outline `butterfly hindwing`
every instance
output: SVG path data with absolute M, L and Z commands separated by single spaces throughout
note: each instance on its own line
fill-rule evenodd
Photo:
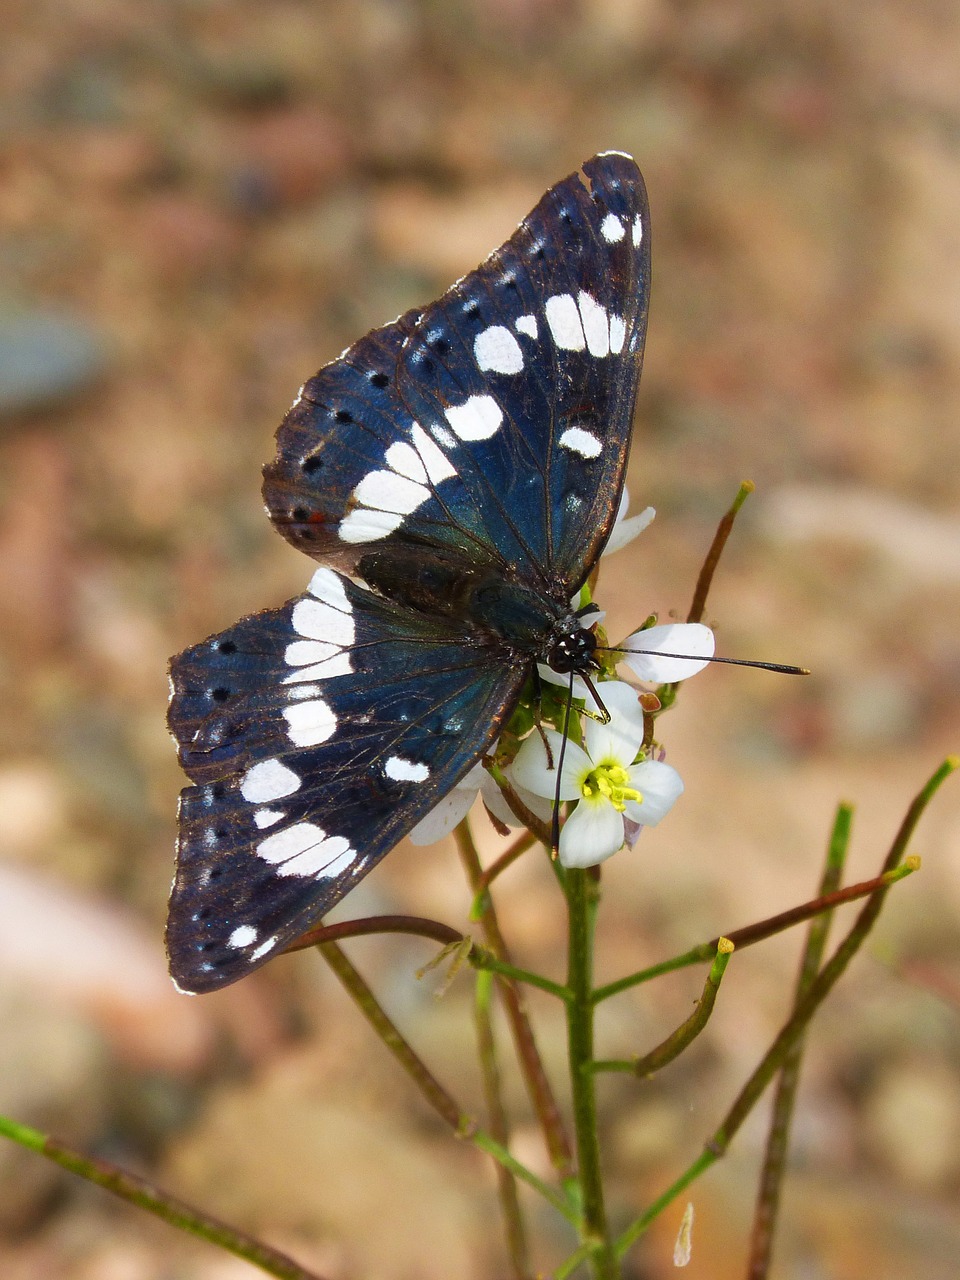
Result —
M 167 940 L 173 976 L 182 990 L 212 990 L 255 968 L 310 926 L 376 864 L 475 763 L 496 733 L 504 713 L 515 699 L 524 672 L 498 661 L 461 624 L 438 622 L 392 604 L 323 567 L 315 573 L 309 592 L 279 608 L 250 617 L 174 659 L 170 724 L 180 746 L 180 762 L 195 784 L 182 792 L 177 874 L 172 894 Z
M 278 432 L 278 458 L 266 469 L 264 492 L 271 517 L 287 538 L 319 560 L 361 573 L 364 553 L 400 543 L 434 547 L 477 564 L 491 564 L 556 593 L 580 586 L 612 527 L 625 467 L 635 392 L 640 373 L 649 283 L 649 228 L 645 188 L 633 160 L 610 152 L 550 189 L 510 240 L 430 306 L 371 333 L 308 381 Z

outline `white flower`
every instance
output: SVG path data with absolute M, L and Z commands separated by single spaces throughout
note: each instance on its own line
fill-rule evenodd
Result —
M 614 553 L 635 539 L 652 521 L 655 515 L 655 509 L 649 506 L 637 515 L 626 519 L 626 514 L 629 504 L 629 495 L 625 485 L 620 502 L 612 531 L 602 554 L 607 555 Z
M 612 717 L 607 725 L 588 719 L 584 727 L 584 747 L 567 740 L 560 778 L 559 799 L 578 802 L 560 832 L 559 858 L 564 867 L 584 867 L 598 864 L 619 850 L 626 840 L 625 823 L 645 825 L 654 825 L 663 818 L 684 789 L 678 772 L 660 760 L 644 760 L 634 764 L 644 736 L 643 714 L 634 688 L 620 681 L 606 681 L 599 686 L 600 694 Z M 511 781 L 532 793 L 551 800 L 557 795 L 557 768 L 562 744 L 561 735 L 548 727 L 545 732 L 553 758 L 549 768 L 546 748 L 539 732 L 534 732 L 524 741 L 510 770 Z
M 623 660 L 640 680 L 659 684 L 671 683 L 690 677 L 703 669 L 714 654 L 715 640 L 711 628 L 699 623 L 659 625 L 635 632 L 616 647 L 624 653 Z M 671 655 L 685 655 L 677 658 Z
M 431 844 L 451 833 L 471 808 L 479 795 L 492 814 L 506 826 L 517 827 L 523 825 L 509 807 L 500 788 L 488 770 L 479 762 L 460 781 L 412 830 L 408 837 L 414 845 L 423 846 Z M 518 796 L 534 814 L 545 821 L 550 821 L 552 807 L 537 795 L 530 794 L 517 787 Z
M 658 684 L 673 683 L 687 678 L 703 670 L 714 653 L 715 641 L 712 630 L 701 623 L 691 624 L 667 624 L 655 626 L 633 633 L 615 648 L 624 654 L 622 659 L 641 681 Z M 570 688 L 570 675 L 555 672 L 544 663 L 538 663 L 538 669 L 543 682 Z M 583 679 L 578 675 L 573 676 L 573 698 L 585 700 L 589 707 L 594 705 Z M 587 616 L 585 621 L 592 624 L 598 615 Z M 597 685 L 602 700 L 604 686 Z M 683 657 L 672 657 L 680 653 Z

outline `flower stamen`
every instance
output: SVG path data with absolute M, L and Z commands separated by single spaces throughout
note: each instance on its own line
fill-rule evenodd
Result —
M 628 801 L 642 803 L 643 799 L 642 793 L 630 785 L 630 773 L 624 766 L 612 761 L 599 763 L 581 779 L 580 786 L 583 799 L 595 801 L 601 797 L 612 805 L 617 812 L 624 812 Z

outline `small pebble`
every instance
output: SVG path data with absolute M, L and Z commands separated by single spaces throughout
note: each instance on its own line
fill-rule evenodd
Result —
M 0 309 L 0 416 L 11 417 L 52 407 L 70 399 L 96 382 L 105 372 L 107 361 L 102 341 L 84 321 L 54 311 Z

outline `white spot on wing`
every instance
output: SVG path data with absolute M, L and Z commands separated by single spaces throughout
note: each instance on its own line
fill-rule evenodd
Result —
M 482 371 L 515 374 L 521 371 L 524 363 L 521 349 L 515 337 L 503 326 L 496 325 L 489 327 L 478 334 L 474 342 L 474 352 L 478 366 Z
M 309 640 L 316 640 L 340 647 L 347 646 L 353 643 L 355 636 L 354 622 L 351 614 L 342 612 L 330 604 L 318 599 L 307 598 L 297 602 L 292 610 L 291 619 L 294 630 L 301 636 Z
M 364 477 L 353 492 L 356 501 L 376 510 L 404 515 L 409 514 L 429 498 L 430 494 L 426 487 L 390 470 L 375 470 Z
M 610 350 L 612 354 L 617 354 L 622 350 L 625 337 L 625 323 L 622 317 L 614 315 L 610 315 Z
M 284 765 L 276 757 L 258 763 L 248 770 L 241 783 L 240 790 L 244 799 L 253 804 L 259 804 L 282 798 L 295 792 L 301 787 L 301 778 L 291 769 Z
M 579 427 L 571 427 L 564 431 L 559 440 L 559 445 L 590 460 L 600 454 L 602 447 L 600 440 L 591 433 Z
M 278 940 L 278 935 L 274 935 L 259 945 L 250 955 L 250 961 L 257 961 L 274 947 Z
M 456 437 L 442 425 L 438 424 L 431 424 L 430 431 L 434 438 L 447 449 L 455 449 L 457 444 Z
M 496 401 L 489 395 L 470 396 L 463 405 L 448 407 L 444 412 L 449 423 L 461 440 L 470 441 L 491 438 L 499 428 L 503 420 L 503 413 Z
M 538 338 L 538 324 L 535 316 L 531 314 L 526 314 L 518 317 L 514 323 L 517 331 L 526 335 L 533 339 Z
M 385 761 L 384 772 L 388 778 L 399 781 L 424 782 L 430 773 L 429 767 L 421 762 L 412 761 L 399 756 L 391 756 Z
M 231 933 L 227 941 L 228 946 L 235 949 L 242 949 L 247 947 L 257 940 L 257 930 L 249 925 L 242 925 L 235 928 Z
M 428 480 L 435 485 L 446 479 L 456 475 L 456 469 L 437 445 L 418 423 L 413 423 L 411 430 L 411 440 L 425 468 Z M 441 428 L 436 428 L 435 433 L 439 440 Z M 455 443 L 451 436 L 448 445 L 452 447 Z
M 343 579 L 334 571 L 328 568 L 322 567 L 315 571 L 307 589 L 310 593 L 327 604 L 339 610 L 348 614 L 352 612 L 352 607 L 347 597 Z
M 616 243 L 624 238 L 626 230 L 622 221 L 618 216 L 610 211 L 603 220 L 601 227 L 601 233 L 604 239 L 609 243 Z
M 587 292 L 581 290 L 578 295 L 578 303 L 587 347 L 591 355 L 601 357 L 609 354 L 609 323 L 606 310 Z
M 309 876 L 327 878 L 338 874 L 352 863 L 356 854 L 345 837 L 328 835 L 313 823 L 301 822 L 269 836 L 257 845 L 257 855 L 265 861 L 277 867 L 277 874 L 281 876 Z
M 288 724 L 288 736 L 295 746 L 306 747 L 317 745 L 329 739 L 336 731 L 337 719 L 335 714 L 326 702 L 320 699 L 291 704 L 283 709 L 283 714 Z
M 293 674 L 296 682 L 290 690 L 287 695 L 291 701 L 296 700 L 303 700 L 320 697 L 321 689 L 317 684 L 300 682 L 310 679 L 306 671 L 301 671 Z M 286 684 L 291 683 L 288 676 L 282 683 Z M 315 668 L 310 668 L 306 670 L 315 670 Z
M 427 481 L 427 473 L 423 463 L 416 450 L 409 444 L 405 442 L 396 442 L 389 447 L 385 455 L 385 460 L 388 464 L 397 474 L 422 485 Z
M 361 507 L 353 510 L 341 521 L 337 532 L 342 541 L 353 544 L 371 542 L 382 538 L 395 531 L 404 522 L 401 514 L 376 511 Z
M 284 659 L 287 665 L 294 666 L 301 666 L 322 661 L 340 652 L 340 646 L 320 640 L 307 640 L 295 641 L 288 644 L 285 650 Z
M 634 220 L 632 226 L 632 238 L 634 246 L 639 247 L 642 241 L 643 228 L 641 215 L 637 215 Z
M 277 809 L 261 808 L 255 811 L 254 816 L 254 820 L 258 829 L 264 829 L 275 824 L 286 816 L 285 811 Z
M 312 665 L 295 670 L 284 678 L 283 684 L 297 687 L 302 682 L 309 682 L 330 679 L 341 675 L 350 674 L 353 670 L 349 650 L 335 651 L 334 656 Z M 312 694 L 303 694 L 291 689 L 290 696 L 311 696 L 320 692 L 315 688 Z
M 555 344 L 561 349 L 574 350 L 583 350 L 586 344 L 579 311 L 572 295 L 568 294 L 552 295 L 545 303 L 545 315 Z

